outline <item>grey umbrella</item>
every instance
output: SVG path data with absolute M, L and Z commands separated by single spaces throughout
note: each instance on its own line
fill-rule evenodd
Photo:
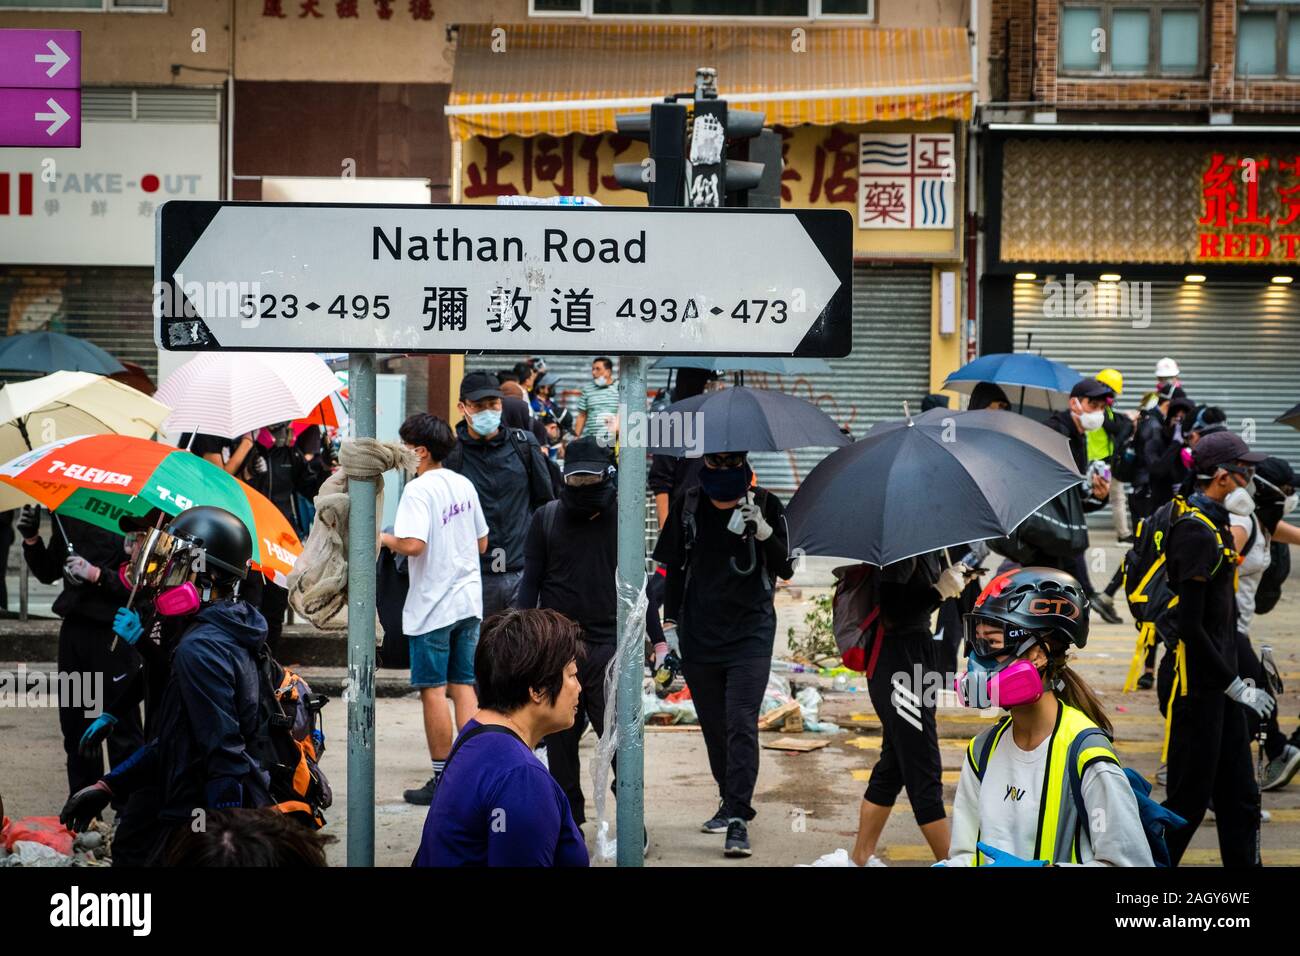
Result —
M 657 360 L 652 364 L 651 369 L 697 369 L 722 372 L 740 372 L 749 371 L 780 374 L 806 374 L 831 372 L 831 366 L 825 360 L 817 358 L 799 358 L 780 356 L 746 356 L 734 357 L 686 356 L 669 356 Z
M 782 392 L 742 387 L 730 387 L 681 400 L 652 415 L 648 423 L 647 445 L 652 451 L 678 456 L 729 451 L 773 451 L 816 446 L 838 447 L 848 445 L 849 440 L 830 417 L 813 404 Z
M 1300 404 L 1298 404 L 1275 419 L 1275 422 L 1288 425 L 1294 428 L 1300 429 Z
M 0 343 L 0 370 L 7 371 L 50 373 L 58 371 L 82 371 L 105 375 L 112 375 L 126 371 L 125 367 L 108 352 L 86 340 L 55 332 L 43 331 L 10 336 Z
M 816 466 L 793 496 L 786 513 L 791 548 L 805 554 L 847 558 L 881 566 L 944 547 L 1005 536 L 1038 508 L 1081 481 L 1065 436 L 1012 412 L 987 410 L 957 412 L 939 408 L 904 420 L 879 423 L 853 445 L 836 451 Z

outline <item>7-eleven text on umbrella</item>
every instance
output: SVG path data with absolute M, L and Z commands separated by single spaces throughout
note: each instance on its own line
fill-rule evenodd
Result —
M 115 485 L 130 486 L 132 479 L 132 475 L 100 469 L 79 464 L 69 464 L 55 458 L 46 473 L 51 474 L 61 473 L 64 477 L 82 482 L 99 485 Z

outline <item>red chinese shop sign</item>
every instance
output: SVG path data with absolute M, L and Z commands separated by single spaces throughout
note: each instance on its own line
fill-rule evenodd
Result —
M 1201 177 L 1202 204 L 1198 225 L 1197 259 L 1205 261 L 1234 262 L 1294 262 L 1300 259 L 1300 150 L 1293 154 L 1261 154 L 1237 156 L 1219 152 L 1211 153 Z

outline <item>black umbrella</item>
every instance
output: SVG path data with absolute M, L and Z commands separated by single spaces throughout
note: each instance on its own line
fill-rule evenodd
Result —
M 0 370 L 9 371 L 49 373 L 60 371 L 83 371 L 104 375 L 112 375 L 126 371 L 125 367 L 108 352 L 86 340 L 56 332 L 42 331 L 7 337 L 0 345 Z
M 805 554 L 847 558 L 881 566 L 944 547 L 1005 536 L 1044 504 L 1081 481 L 1065 437 L 1016 413 L 990 410 L 956 412 L 938 407 L 916 417 L 876 424 L 861 440 L 830 455 L 815 467 L 792 498 L 786 513 L 791 549 Z
M 777 451 L 803 447 L 840 447 L 850 443 L 837 424 L 814 404 L 781 392 L 743 387 L 731 387 L 682 400 L 649 417 L 646 444 L 652 451 L 678 456 L 733 451 Z
M 1300 430 L 1300 404 L 1298 404 L 1274 420 L 1278 423 L 1285 424 Z

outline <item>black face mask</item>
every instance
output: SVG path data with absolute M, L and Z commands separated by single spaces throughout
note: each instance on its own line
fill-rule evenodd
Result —
M 598 484 L 578 486 L 566 485 L 562 488 L 560 498 L 563 505 L 579 515 L 590 517 L 607 510 L 613 505 L 617 488 L 612 480 L 606 479 Z

